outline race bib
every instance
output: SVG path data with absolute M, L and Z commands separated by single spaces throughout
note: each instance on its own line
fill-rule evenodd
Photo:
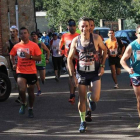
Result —
M 82 71 L 87 72 L 91 72 L 95 71 L 95 61 L 88 62 L 80 61 L 79 62 L 79 70 Z
M 118 51 L 117 53 L 117 48 L 115 49 L 110 49 L 110 55 L 117 55 Z
M 25 58 L 25 52 L 29 54 L 30 54 L 30 52 L 29 48 L 21 48 L 23 49 L 18 49 L 17 51 L 17 55 L 21 58 Z
M 71 45 L 71 41 L 67 40 L 65 45 L 68 50 L 69 48 L 70 43 Z
M 140 50 L 137 50 L 136 52 L 137 56 L 137 60 L 140 60 Z

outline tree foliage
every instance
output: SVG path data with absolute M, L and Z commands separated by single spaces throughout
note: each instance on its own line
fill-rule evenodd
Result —
M 123 19 L 129 18 L 133 18 L 134 16 L 135 21 L 139 22 L 138 21 L 140 13 L 140 8 L 139 10 L 140 4 L 140 0 L 95 0 L 87 0 L 89 1 L 81 0 L 36 0 L 36 8 L 42 6 L 42 9 L 47 11 L 47 18 L 49 22 L 48 22 L 50 27 L 52 27 L 58 30 L 60 25 L 62 25 L 63 29 L 65 29 L 67 21 L 71 18 L 75 20 L 77 22 L 79 18 L 84 16 L 93 18 L 95 21 L 96 25 L 99 25 L 99 21 L 100 19 L 104 19 L 108 20 L 117 21 L 119 17 L 120 18 L 125 18 Z

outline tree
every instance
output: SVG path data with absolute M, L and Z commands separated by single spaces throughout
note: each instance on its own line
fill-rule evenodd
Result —
M 54 28 L 57 30 L 59 30 L 59 26 L 62 25 L 63 29 L 65 30 L 67 21 L 71 18 L 75 20 L 77 22 L 79 18 L 83 16 L 90 17 L 94 18 L 96 25 L 98 25 L 100 19 L 112 20 L 116 20 L 119 18 L 125 18 L 129 17 L 136 12 L 134 11 L 136 10 L 131 11 L 133 10 L 129 7 L 132 7 L 131 2 L 136 1 L 140 1 L 140 0 L 117 0 L 117 3 L 116 0 L 87 0 L 89 1 L 81 0 L 41 0 L 41 1 L 43 4 L 42 8 L 45 10 L 47 10 L 47 18 L 49 22 L 49 26 Z M 40 0 L 36 0 L 36 2 L 40 2 Z

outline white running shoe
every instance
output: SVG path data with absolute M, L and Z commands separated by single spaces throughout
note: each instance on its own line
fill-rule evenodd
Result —
M 115 84 L 114 89 L 118 89 L 119 88 L 118 84 Z

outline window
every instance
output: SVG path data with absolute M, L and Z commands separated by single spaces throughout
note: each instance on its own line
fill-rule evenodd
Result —
M 115 33 L 115 37 L 120 37 L 121 33 L 121 31 L 119 31 Z
M 124 31 L 121 35 L 121 37 L 123 37 L 127 38 L 127 33 L 125 32 Z

